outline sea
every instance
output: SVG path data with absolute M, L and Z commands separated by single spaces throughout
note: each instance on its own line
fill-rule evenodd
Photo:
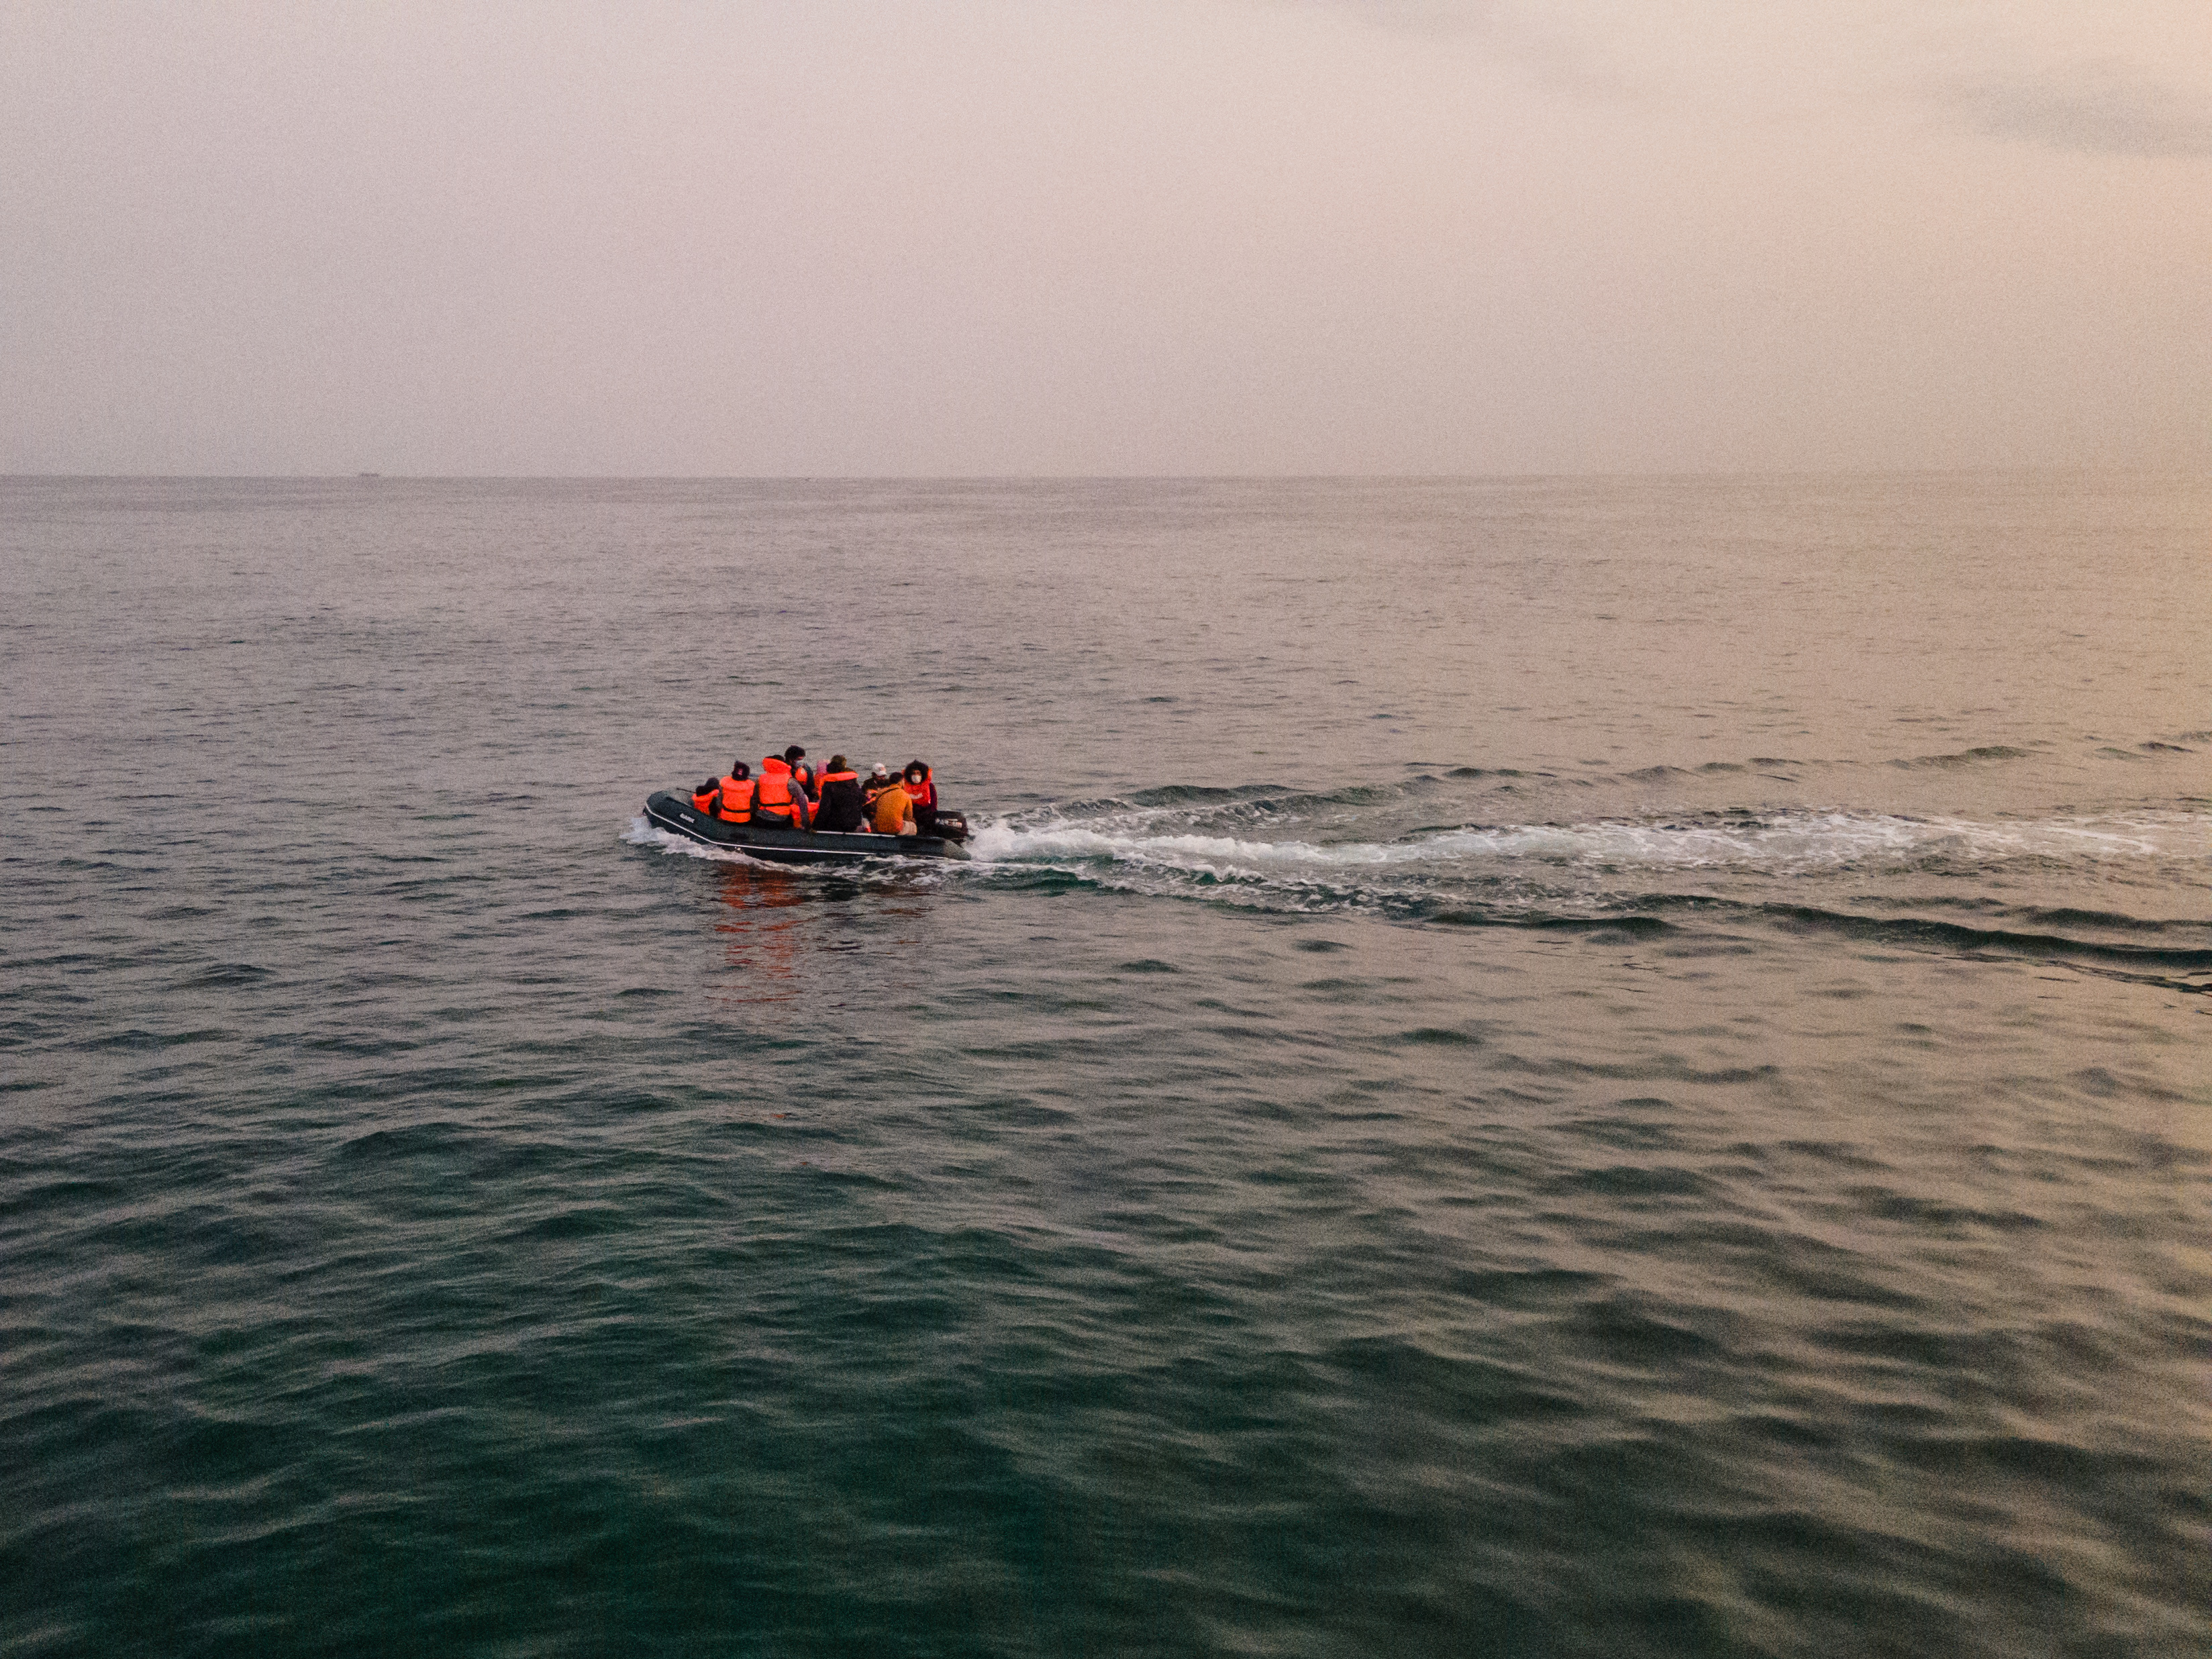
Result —
M 0 1654 L 200 1656 L 2202 1656 L 2212 1649 L 2212 480 L 2199 473 L 2022 471 L 1841 477 L 1018 481 L 0 480 Z M 642 803 L 793 743 L 866 767 L 921 758 L 974 827 L 970 859 L 824 872 L 762 866 L 653 830 Z

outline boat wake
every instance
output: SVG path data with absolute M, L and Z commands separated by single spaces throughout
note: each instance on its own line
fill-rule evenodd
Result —
M 1601 871 L 1740 871 L 1777 874 L 1856 869 L 1910 870 L 1942 866 L 1993 867 L 2027 860 L 2070 865 L 2193 860 L 2212 874 L 2212 819 L 2181 813 L 2118 819 L 2081 817 L 2002 823 L 1831 811 L 1468 826 L 1429 830 L 1377 842 L 1268 841 L 1188 831 L 1160 833 L 1149 825 L 1064 819 L 1030 823 L 1009 819 L 987 823 L 974 839 L 974 854 L 982 861 L 1109 860 L 1184 868 L 1222 878 L 1267 876 L 1293 870 L 1509 868 L 1516 865 Z
M 1249 801 L 1010 817 L 984 823 L 972 843 L 981 876 L 1023 884 L 1072 884 L 1282 913 L 1366 912 L 1427 925 L 1611 930 L 1646 936 L 1745 927 L 1965 955 L 2028 957 L 2192 992 L 2212 990 L 2212 921 L 2133 914 L 2130 900 L 2212 884 L 2212 817 L 2181 811 L 1990 822 L 1843 811 L 1718 813 L 1420 828 L 1381 839 L 1314 834 L 1278 840 L 1224 832 L 1223 812 L 1247 813 Z
M 711 846 L 663 830 L 641 813 L 631 819 L 621 839 L 631 845 L 653 848 L 668 854 L 685 856 L 715 863 L 732 864 L 760 868 L 777 868 L 732 848 Z
M 2141 914 L 2180 891 L 2212 891 L 2212 812 L 2172 810 L 1986 820 L 1843 810 L 1732 811 L 1561 821 L 1400 826 L 1406 798 L 1384 789 L 1304 797 L 1264 790 L 1164 790 L 1138 799 L 1046 807 L 981 822 L 969 844 L 974 862 L 922 872 L 921 879 L 975 881 L 1040 891 L 1074 887 L 1282 915 L 1368 914 L 1401 922 L 1449 927 L 1597 930 L 1642 937 L 1745 928 L 1966 956 L 2024 957 L 2190 992 L 2212 991 L 2212 919 Z M 713 862 L 781 869 L 665 831 L 639 816 L 623 834 L 629 843 Z

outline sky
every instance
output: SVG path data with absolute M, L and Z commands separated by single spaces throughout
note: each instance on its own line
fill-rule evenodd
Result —
M 734 0 L 258 5 L 0 1 L 0 472 L 769 476 L 1583 473 L 2212 464 L 2212 3 L 2194 0 Z

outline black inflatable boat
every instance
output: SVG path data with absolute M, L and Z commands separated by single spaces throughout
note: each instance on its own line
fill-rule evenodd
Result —
M 966 822 L 958 813 L 939 812 L 938 836 L 897 836 L 877 834 L 803 831 L 756 823 L 732 824 L 696 811 L 687 793 L 656 792 L 646 802 L 646 817 L 658 827 L 709 846 L 732 848 L 750 858 L 789 864 L 847 865 L 890 857 L 967 860 L 970 855 L 960 842 L 966 838 Z

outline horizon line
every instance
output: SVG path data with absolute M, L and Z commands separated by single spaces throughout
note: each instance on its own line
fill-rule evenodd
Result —
M 2100 462 L 2071 461 L 1899 466 L 1477 471 L 972 473 L 775 472 L 772 473 L 425 472 L 364 471 L 331 472 L 0 471 L 0 481 L 80 482 L 513 483 L 1417 483 L 1632 479 L 1929 477 L 2003 473 L 2072 473 L 2186 472 L 2209 470 L 2203 462 Z

